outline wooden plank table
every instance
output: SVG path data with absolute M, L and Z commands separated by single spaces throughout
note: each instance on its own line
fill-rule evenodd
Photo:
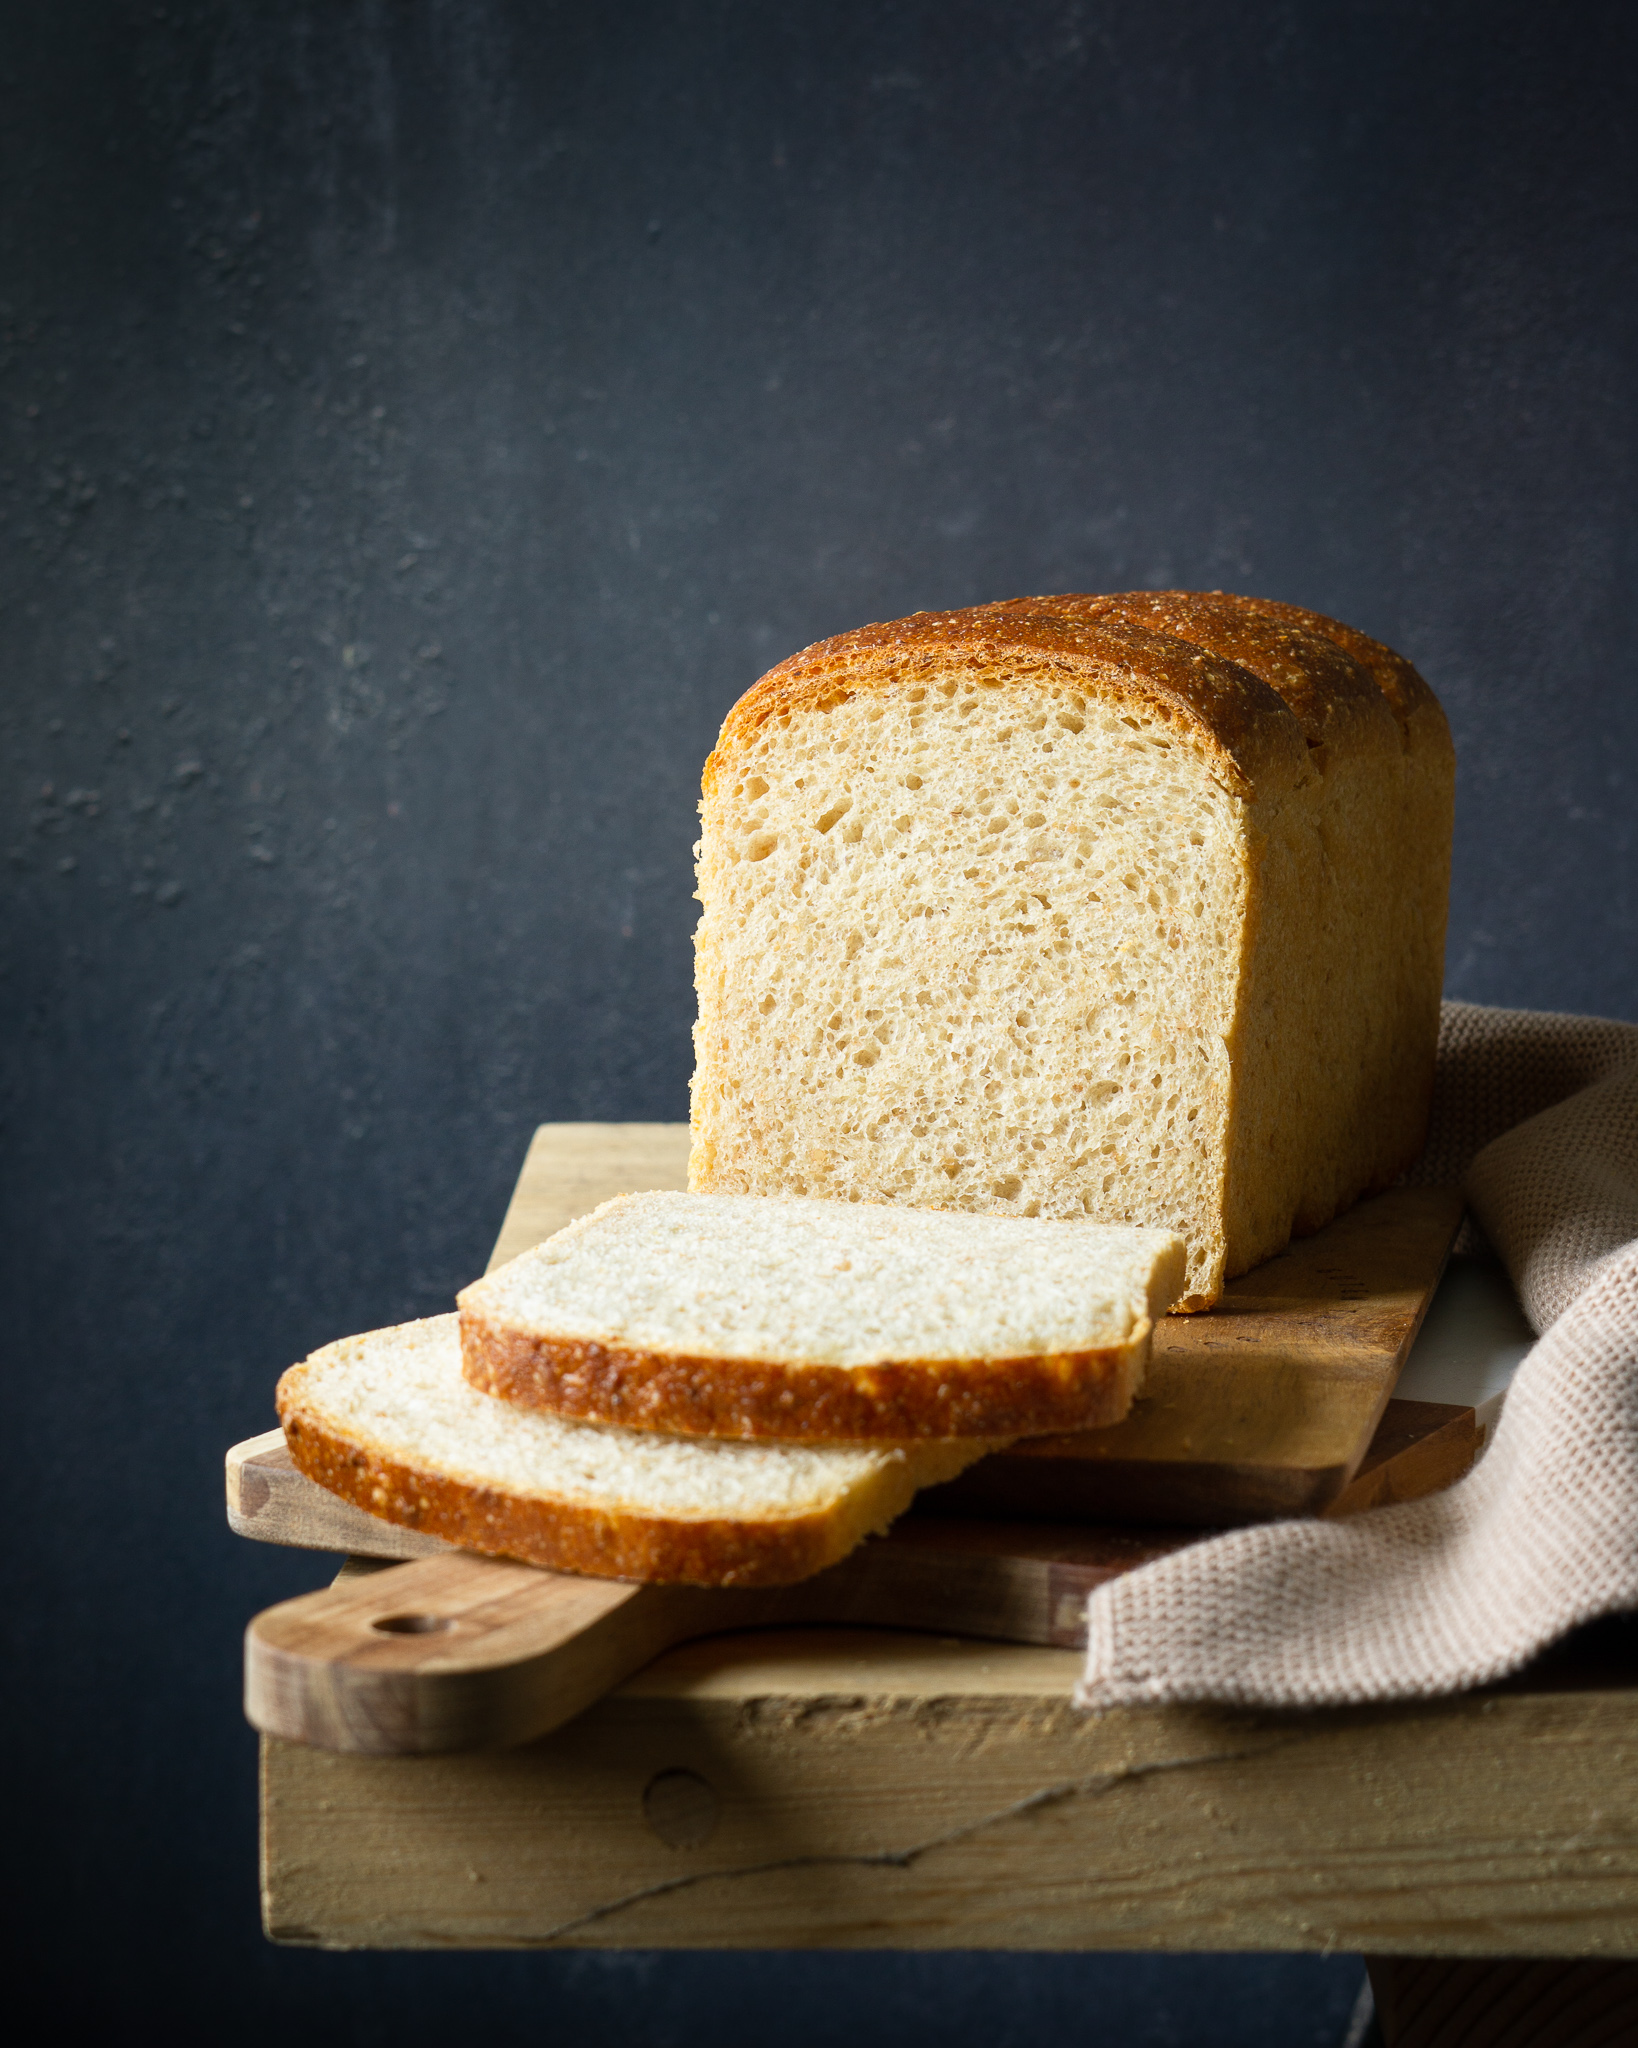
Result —
M 1092 1719 L 1068 1704 L 1079 1660 L 1073 1653 L 871 1632 L 791 1630 L 715 1638 L 674 1651 L 555 1735 L 517 1750 L 411 1759 L 346 1756 L 267 1739 L 263 1753 L 264 1899 L 272 1938 L 331 1947 L 819 1947 L 1353 1951 L 1446 1956 L 1638 1956 L 1638 1675 L 1573 1670 L 1475 1698 L 1404 1708 L 1268 1716 L 1195 1707 L 1125 1710 Z
M 1638 1947 L 1638 1624 L 1609 1623 L 1490 1693 L 1419 1705 L 1299 1714 L 1156 1707 L 1087 1717 L 1069 1705 L 1076 1653 L 880 1631 L 793 1628 L 710 1638 L 675 1649 L 556 1733 L 514 1750 L 413 1758 L 342 1755 L 265 1738 L 262 1757 L 263 1899 L 272 1939 L 328 1947 L 811 1947 L 1363 1951 L 1400 1957 L 1633 1958 Z M 589 1133 L 584 1185 L 512 1207 L 496 1257 L 524 1248 L 607 1191 L 607 1127 Z M 652 1138 L 681 1147 L 673 1127 L 650 1127 L 633 1154 L 652 1158 Z

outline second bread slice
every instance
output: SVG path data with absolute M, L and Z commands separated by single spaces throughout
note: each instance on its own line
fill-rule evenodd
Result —
M 950 1479 L 992 1446 L 968 1443 L 889 1448 L 702 1443 L 568 1422 L 484 1398 L 462 1379 L 455 1316 L 448 1315 L 334 1342 L 282 1375 L 277 1407 L 293 1460 L 302 1473 L 373 1515 L 473 1550 L 589 1575 L 710 1585 L 766 1586 L 793 1583 L 837 1561 L 903 1511 L 918 1487 Z
M 1104 1427 L 1123 1419 L 1141 1382 L 1153 1324 L 1181 1291 L 1186 1253 L 1169 1232 L 825 1201 L 655 1193 L 619 1197 L 464 1291 L 459 1298 L 464 1374 L 481 1391 L 562 1416 L 646 1430 L 721 1438 L 874 1441 L 1007 1437 Z

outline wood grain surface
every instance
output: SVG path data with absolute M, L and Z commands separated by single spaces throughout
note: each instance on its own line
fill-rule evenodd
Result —
M 758 1593 L 590 1581 L 463 1553 L 372 1517 L 319 1487 L 295 1468 L 277 1430 L 229 1453 L 229 1520 L 236 1531 L 256 1538 L 403 1562 L 398 1570 L 297 1598 L 258 1615 L 246 1633 L 245 1712 L 259 1730 L 329 1748 L 377 1754 L 427 1753 L 526 1740 L 556 1726 L 653 1657 L 690 1637 L 749 1626 L 830 1620 L 927 1629 L 1016 1642 L 1081 1647 L 1089 1591 L 1112 1576 L 1199 1539 L 1201 1531 L 965 1520 L 914 1512 L 848 1560 L 802 1585 Z M 1401 1429 L 1383 1425 L 1384 1455 L 1356 1480 L 1360 1506 L 1443 1484 L 1472 1452 L 1472 1411 L 1402 1403 L 1416 1413 Z
M 1326 1510 L 1327 1518 L 1338 1518 L 1372 1508 L 1425 1497 L 1456 1482 L 1469 1471 L 1484 1441 L 1473 1407 L 1395 1398 L 1389 1400 L 1366 1455 L 1349 1484 Z
M 1562 1670 L 1488 1695 L 1395 1708 L 1266 1716 L 1201 1708 L 1140 1709 L 1087 1717 L 1069 1705 L 1079 1659 L 1071 1652 L 830 1629 L 709 1638 L 676 1649 L 557 1733 L 516 1750 L 413 1759 L 342 1756 L 271 1739 L 263 1745 L 264 1909 L 273 1939 L 337 1947 L 824 1947 L 1363 1951 L 1399 1955 L 1638 1955 L 1638 1691 Z
M 390 1565 L 266 1609 L 251 1622 L 245 1641 L 245 1712 L 260 1731 L 331 1750 L 377 1755 L 422 1755 L 526 1742 L 561 1725 L 664 1651 L 694 1637 L 780 1624 L 865 1624 L 1069 1648 L 1084 1646 L 1086 1602 L 1095 1586 L 1195 1540 L 1194 1532 L 1105 1530 L 910 1518 L 837 1565 L 797 1586 L 764 1590 L 708 1589 L 588 1579 L 456 1552 Z

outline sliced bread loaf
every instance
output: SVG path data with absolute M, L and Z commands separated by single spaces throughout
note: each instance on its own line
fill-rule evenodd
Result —
M 920 1211 L 884 1205 L 655 1193 L 618 1197 L 464 1291 L 459 1298 L 464 1369 L 473 1386 L 505 1399 L 604 1424 L 719 1437 L 865 1441 L 1008 1437 L 1105 1426 L 1123 1418 L 1140 1383 L 1153 1323 L 1183 1284 L 1185 1247 L 1169 1232 Z
M 1432 1091 L 1449 867 L 1454 759 L 1444 714 L 1414 668 L 1380 644 L 1314 613 L 1218 592 L 1029 598 L 867 627 L 809 647 L 765 676 L 732 709 L 704 772 L 691 1187 L 706 1194 L 788 1195 L 1169 1227 L 1190 1246 L 1185 1308 L 1209 1308 L 1225 1282 L 1404 1171 L 1421 1146 Z
M 334 1342 L 282 1375 L 277 1407 L 293 1460 L 307 1476 L 371 1514 L 473 1550 L 589 1575 L 710 1585 L 779 1585 L 797 1581 L 840 1559 L 904 1510 L 918 1487 L 950 1478 L 993 1446 L 969 1442 L 896 1447 L 778 1446 L 696 1441 L 570 1422 L 485 1397 L 463 1379 L 456 1316 L 447 1315 Z

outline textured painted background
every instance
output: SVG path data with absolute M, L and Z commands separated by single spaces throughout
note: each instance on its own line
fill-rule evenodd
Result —
M 252 1744 L 235 1702 L 238 1629 L 257 1604 L 316 1582 L 311 1561 L 235 1545 L 220 1527 L 220 1451 L 268 1422 L 276 1371 L 331 1335 L 439 1308 L 480 1268 L 535 1121 L 685 1115 L 695 777 L 722 713 L 762 668 L 813 637 L 876 617 L 1039 590 L 1219 584 L 1318 605 L 1401 645 L 1445 698 L 1463 760 L 1449 987 L 1468 998 L 1638 1014 L 1634 854 L 1634 34 L 1630 9 L 1590 4 L 859 4 L 442 1 L 141 5 L 8 2 L 0 7 L 0 647 L 4 1217 L 12 1789 L 32 1953 L 69 2003 L 180 2039 L 232 2012 L 238 2037 L 413 2041 L 459 2016 L 512 2037 L 730 2044 L 767 2037 L 770 1987 L 790 1985 L 781 2039 L 1320 2043 L 1338 2038 L 1358 1966 L 1321 1960 L 324 1958 L 267 1951 L 255 1929 Z

